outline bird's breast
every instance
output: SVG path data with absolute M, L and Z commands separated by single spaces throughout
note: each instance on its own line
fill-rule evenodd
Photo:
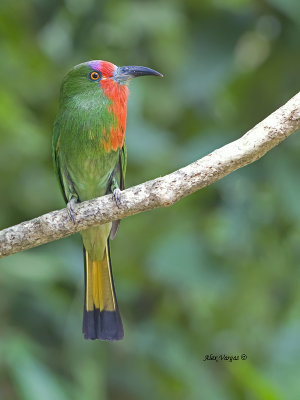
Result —
M 102 143 L 104 135 L 100 133 L 90 130 L 85 132 L 81 132 L 79 138 L 78 136 L 73 139 L 69 145 L 69 150 L 64 152 L 64 163 L 71 179 L 74 184 L 75 189 L 82 201 L 103 195 L 107 192 L 109 179 L 118 161 L 119 155 L 119 151 L 106 151 Z

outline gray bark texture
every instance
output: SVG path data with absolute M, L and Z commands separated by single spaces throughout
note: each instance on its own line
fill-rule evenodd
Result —
M 127 189 L 121 193 L 121 206 L 117 207 L 110 194 L 109 195 L 83 202 L 77 205 L 75 223 L 71 219 L 66 208 L 48 213 L 36 218 L 5 229 L 0 232 L 0 258 L 62 238 L 96 225 L 105 223 L 156 208 L 169 206 L 186 196 L 200 189 L 213 183 L 232 172 L 259 159 L 267 152 L 284 140 L 294 132 L 300 128 L 300 92 L 284 105 L 274 112 L 237 140 L 226 145 L 216 150 L 204 157 L 172 173 Z

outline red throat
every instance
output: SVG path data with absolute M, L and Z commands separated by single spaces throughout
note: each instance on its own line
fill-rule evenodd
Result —
M 124 142 L 126 127 L 127 105 L 127 101 L 129 93 L 129 89 L 126 85 L 122 85 L 113 80 L 113 76 L 114 72 L 117 67 L 112 63 L 101 61 L 99 67 L 102 74 L 102 78 L 100 82 L 100 85 L 104 93 L 109 99 L 110 103 L 107 107 L 108 111 L 114 115 L 115 123 L 110 129 L 104 137 L 102 144 L 107 152 L 112 150 L 116 151 L 118 148 L 122 148 Z
M 122 148 L 124 142 L 126 127 L 127 105 L 127 101 L 129 93 L 129 90 L 127 86 L 118 84 L 118 83 L 111 79 L 103 79 L 100 81 L 100 85 L 103 90 L 105 95 L 109 98 L 111 102 L 107 106 L 108 111 L 113 114 L 115 119 L 115 123 L 110 129 L 110 134 L 106 135 L 103 141 L 104 148 L 108 152 L 112 150 L 116 151 L 118 148 Z
M 113 114 L 114 123 L 110 128 L 110 132 L 107 132 L 107 126 L 103 131 L 103 138 L 101 142 L 107 152 L 116 151 L 123 146 L 124 142 L 126 126 L 127 102 L 129 91 L 128 86 L 117 83 L 113 78 L 114 73 L 118 67 L 110 62 L 99 60 L 95 60 L 88 63 L 90 67 L 99 71 L 102 75 L 102 77 L 99 84 L 103 91 L 105 96 L 110 100 L 109 104 L 106 106 L 109 113 Z

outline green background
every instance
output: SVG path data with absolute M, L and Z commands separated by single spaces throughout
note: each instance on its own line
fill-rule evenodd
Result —
M 171 399 L 204 400 L 300 399 L 300 299 L 299 280 L 300 236 L 299 136 L 294 135 L 254 164 L 235 172 L 213 185 L 184 199 L 174 206 L 137 215 L 122 221 L 118 236 L 112 243 L 112 258 L 118 298 L 125 326 L 125 339 L 117 343 L 89 342 L 83 340 L 81 330 L 83 299 L 83 263 L 81 242 L 79 234 L 0 260 L 0 399 L 42 400 Z M 4 228 L 64 206 L 52 167 L 51 154 L 51 131 L 57 108 L 60 83 L 66 71 L 74 65 L 92 59 L 104 59 L 119 65 L 145 65 L 164 73 L 164 79 L 142 78 L 131 82 L 127 129 L 128 159 L 127 187 L 168 173 L 237 138 L 299 91 L 300 35 L 300 2 L 296 0 L 188 0 L 182 1 L 0 0 L 0 227 Z M 203 361 L 205 354 L 247 355 L 247 361 Z

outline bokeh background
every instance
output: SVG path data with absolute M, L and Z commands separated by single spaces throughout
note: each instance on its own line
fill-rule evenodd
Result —
M 83 265 L 81 241 L 78 235 L 2 259 L 0 265 L 0 396 L 2 400 L 131 399 L 225 399 L 300 399 L 300 269 L 300 207 L 299 202 L 300 138 L 294 135 L 259 161 L 192 195 L 170 208 L 157 210 L 131 217 L 123 221 L 118 236 L 112 243 L 112 257 L 116 287 L 125 327 L 125 339 L 117 343 L 89 342 L 83 340 L 81 330 L 83 299 Z M 132 81 L 127 126 L 128 164 L 127 187 L 170 172 L 237 138 L 299 91 L 300 37 L 300 2 L 296 0 L 184 0 L 149 1 L 43 0 L 0 0 L 0 227 L 4 228 L 64 206 L 52 167 L 51 154 L 51 133 L 57 107 L 60 82 L 68 69 L 74 65 L 90 59 L 110 60 L 118 65 L 146 65 L 164 73 L 164 79 L 144 78 Z M 247 361 L 203 361 L 205 354 L 246 355 Z

